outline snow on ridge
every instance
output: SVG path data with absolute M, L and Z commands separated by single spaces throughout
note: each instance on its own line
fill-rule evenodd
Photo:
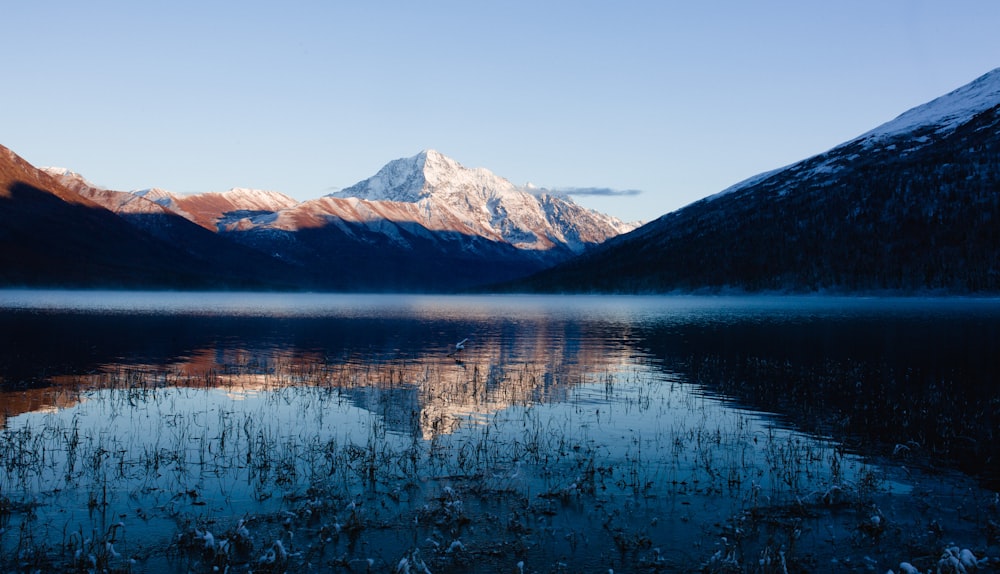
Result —
M 173 195 L 172 192 L 162 188 L 156 187 L 134 190 L 129 193 L 142 197 L 150 197 L 161 198 Z
M 100 190 L 105 189 L 92 183 L 79 173 L 64 167 L 43 166 L 38 169 L 59 180 L 65 183 L 69 183 L 74 182 L 79 185 L 93 189 Z
M 268 190 L 249 188 L 234 187 L 227 191 L 218 194 L 229 199 L 238 204 L 273 211 L 295 206 L 300 202 L 280 192 Z
M 145 198 L 165 206 L 169 206 L 187 217 L 190 210 L 216 209 L 221 212 L 235 210 L 277 211 L 299 205 L 298 201 L 280 192 L 250 188 L 232 188 L 223 192 L 208 192 L 180 193 L 154 187 L 146 189 L 131 191 L 133 195 Z
M 65 167 L 47 166 L 42 166 L 37 168 L 53 176 L 80 175 Z
M 1000 103 L 1000 68 L 996 68 L 973 81 L 927 103 L 913 108 L 893 119 L 860 136 L 853 141 L 874 138 L 881 138 L 904 134 L 926 126 L 938 126 L 938 132 L 951 131 L 974 116 Z
M 745 179 L 714 194 L 702 198 L 699 202 L 710 202 L 721 197 L 754 185 L 767 179 L 772 176 L 788 169 L 796 164 L 791 165 L 763 172 Z
M 750 177 L 696 202 L 708 202 L 752 186 L 765 180 L 776 174 L 790 170 L 837 149 L 853 143 L 908 134 L 922 127 L 936 126 L 939 133 L 953 130 L 976 115 L 1000 103 L 1000 68 L 996 68 L 973 81 L 925 104 L 912 108 L 888 122 L 828 151 L 773 170 L 766 171 Z M 832 169 L 828 161 L 813 167 L 812 172 L 820 172 Z
M 143 198 L 173 210 L 179 214 L 190 219 L 190 215 L 178 207 L 176 203 L 176 199 L 178 195 L 165 189 L 156 187 L 130 191 L 132 195 Z

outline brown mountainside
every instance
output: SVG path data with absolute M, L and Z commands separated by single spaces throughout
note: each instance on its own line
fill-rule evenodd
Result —
M 152 226 L 136 220 L 128 220 L 61 183 L 55 178 L 32 165 L 7 148 L 0 145 L 0 286 L 93 287 L 261 287 L 260 268 L 240 261 L 229 249 L 212 248 L 198 251 L 187 249 L 172 237 L 158 237 L 147 229 Z M 172 214 L 161 214 L 176 220 L 184 220 Z M 142 213 L 141 217 L 157 217 Z

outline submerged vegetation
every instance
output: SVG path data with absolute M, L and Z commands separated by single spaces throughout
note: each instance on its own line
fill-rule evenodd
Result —
M 994 440 L 1000 409 L 994 388 L 997 309 L 989 304 L 903 305 L 836 300 L 617 299 L 480 299 L 355 301 L 331 313 L 309 298 L 302 318 L 287 315 L 299 302 L 283 297 L 274 315 L 174 314 L 157 298 L 150 314 L 0 312 L 0 398 L 0 571 L 9 572 L 650 572 L 984 572 L 1000 570 L 1000 496 L 996 485 Z M 453 343 L 469 337 L 462 352 Z
M 923 477 L 869 462 L 833 442 L 787 430 L 758 415 L 724 407 L 679 378 L 638 369 L 602 373 L 573 381 L 557 403 L 536 400 L 540 387 L 567 385 L 533 365 L 486 369 L 444 362 L 347 368 L 342 365 L 301 366 L 255 359 L 194 375 L 130 368 L 81 377 L 64 391 L 71 407 L 12 418 L 0 435 L 0 560 L 7 571 L 200 572 L 366 571 L 435 572 L 669 571 L 699 569 L 708 572 L 776 572 L 826 569 L 834 561 L 850 567 L 896 567 L 901 561 L 932 569 L 956 543 L 985 568 L 997 542 L 998 500 L 960 478 Z

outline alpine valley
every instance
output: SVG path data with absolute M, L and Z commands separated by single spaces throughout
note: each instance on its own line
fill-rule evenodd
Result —
M 186 196 L 158 189 L 127 192 L 100 189 L 67 169 L 36 169 L 9 150 L 0 146 L 0 286 L 66 286 L 417 291 L 497 290 L 564 292 L 782 291 L 804 292 L 993 293 L 1000 291 L 1000 68 L 824 153 L 751 178 L 639 227 L 576 205 L 567 197 L 518 186 L 484 169 L 469 169 L 433 150 L 388 163 L 371 178 L 319 199 L 300 202 L 280 193 L 246 189 Z
M 577 205 L 569 197 L 519 187 L 483 168 L 469 169 L 433 150 L 390 162 L 371 178 L 339 192 L 302 203 L 278 192 L 247 189 L 186 195 L 155 188 L 129 192 L 101 189 L 70 169 L 34 167 L 6 148 L 0 148 L 0 284 L 8 286 L 129 287 L 278 289 L 306 289 L 352 291 L 452 291 L 520 278 L 576 256 L 616 235 L 638 227 Z

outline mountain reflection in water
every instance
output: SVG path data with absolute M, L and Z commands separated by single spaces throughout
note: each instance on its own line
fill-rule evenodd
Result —
M 634 349 L 629 343 L 629 325 L 538 315 L 535 308 L 527 316 L 497 316 L 490 310 L 439 317 L 418 307 L 399 308 L 398 301 L 387 297 L 386 315 L 354 316 L 335 307 L 329 316 L 237 316 L 182 312 L 169 314 L 88 312 L 72 309 L 0 312 L 5 353 L 0 368 L 7 417 L 48 407 L 67 407 L 79 391 L 119 386 L 140 380 L 160 386 L 220 387 L 261 391 L 302 384 L 333 386 L 350 394 L 362 408 L 380 408 L 397 430 L 418 433 L 426 439 L 435 432 L 447 432 L 462 420 L 513 405 L 565 400 L 567 387 L 594 375 L 626 369 Z M 421 429 L 399 428 L 411 408 L 420 412 Z M 454 354 L 454 343 L 468 337 L 465 349 Z M 383 403 L 391 395 L 398 406 L 386 409 Z
M 989 462 L 997 456 L 993 431 L 1000 426 L 994 380 L 1000 369 L 1000 303 L 991 299 L 895 299 L 800 297 L 440 297 L 411 296 L 42 292 L 24 291 L 0 295 L 0 342 L 4 350 L 0 364 L 5 419 L 23 412 L 70 406 L 75 392 L 111 384 L 112 375 L 152 376 L 161 385 L 234 387 L 249 390 L 317 382 L 349 391 L 359 407 L 380 409 L 394 428 L 426 437 L 454 428 L 458 421 L 515 405 L 565 400 L 570 386 L 644 365 L 676 374 L 712 393 L 756 411 L 769 412 L 806 430 L 892 445 L 915 441 Z M 406 428 L 407 411 L 419 411 L 420 429 Z M 468 347 L 451 358 L 454 343 L 469 336 Z
M 704 537 L 752 513 L 758 517 L 807 504 L 816 517 L 840 511 L 835 494 L 854 490 L 854 507 L 867 514 L 879 492 L 898 505 L 892 519 L 917 524 L 931 519 L 929 507 L 908 504 L 910 468 L 952 466 L 995 490 L 1000 397 L 995 388 L 1000 338 L 1000 302 L 990 299 L 894 299 L 803 297 L 449 297 L 328 295 L 0 292 L 0 450 L 0 501 L 16 511 L 8 529 L 35 527 L 47 545 L 84 522 L 109 533 L 97 507 L 123 518 L 133 540 L 203 536 L 201 528 L 278 512 L 323 514 L 330 525 L 307 524 L 318 536 L 349 519 L 366 537 L 329 543 L 350 560 L 364 560 L 365 544 L 382 549 L 391 567 L 416 539 L 451 546 L 442 523 L 482 556 L 505 556 L 498 548 L 518 547 L 525 557 L 559 563 L 568 555 L 574 570 L 662 565 L 657 544 L 696 565 L 709 557 Z M 867 551 L 841 523 L 812 524 L 797 544 L 812 556 Z M 753 555 L 769 543 L 766 532 L 741 550 L 723 538 L 726 551 Z M 0 566 L 18 543 L 0 532 Z M 355 503 L 367 503 L 368 519 L 358 518 Z M 452 558 L 442 549 L 433 553 L 443 564 Z M 163 565 L 150 556 L 150 572 Z

